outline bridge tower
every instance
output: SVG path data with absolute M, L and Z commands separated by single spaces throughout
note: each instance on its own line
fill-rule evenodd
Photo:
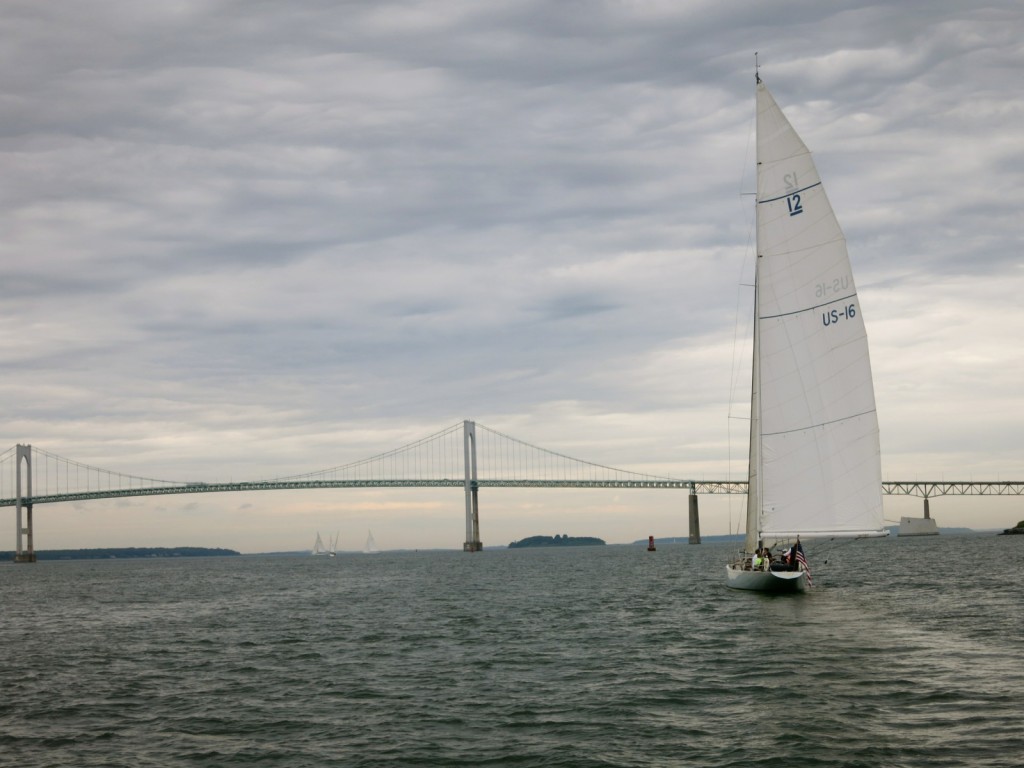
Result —
M 33 496 L 32 487 L 31 445 L 25 445 L 17 444 L 16 449 L 16 523 L 17 527 L 15 563 L 36 563 L 33 541 L 33 506 L 31 500 Z M 23 502 L 24 497 L 22 492 L 23 462 L 25 467 L 25 486 L 28 503 Z M 23 548 L 23 535 L 28 546 Z M 25 514 L 23 521 L 23 507 Z
M 463 547 L 465 552 L 477 552 L 483 549 L 479 529 L 478 488 L 477 462 L 475 422 L 468 420 L 464 420 L 464 445 L 465 479 L 464 483 L 466 504 L 466 539 Z
M 699 521 L 698 498 L 696 492 L 694 483 L 690 483 L 689 488 L 688 510 L 689 514 L 689 538 L 688 540 L 690 544 L 701 544 L 701 539 Z

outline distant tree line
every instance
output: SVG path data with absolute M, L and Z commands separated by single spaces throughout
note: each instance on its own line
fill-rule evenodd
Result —
M 519 541 L 515 541 L 508 544 L 509 548 L 550 547 L 581 546 L 585 546 L 606 545 L 605 541 L 599 538 L 593 537 L 571 537 L 567 535 L 556 535 L 554 536 L 532 536 Z
M 240 556 L 239 552 L 224 548 L 186 547 L 129 547 L 125 548 L 104 548 L 53 550 L 36 550 L 36 560 L 120 559 L 145 558 L 192 557 L 228 556 Z M 13 551 L 0 552 L 0 560 L 13 560 L 15 555 Z

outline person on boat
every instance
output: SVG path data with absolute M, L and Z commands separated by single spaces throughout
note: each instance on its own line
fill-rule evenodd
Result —
M 752 568 L 755 570 L 766 570 L 770 567 L 771 558 L 769 549 L 766 547 L 759 547 L 752 558 Z
M 787 570 L 794 570 L 795 560 L 795 554 L 794 550 L 791 545 L 785 552 L 783 558 Z

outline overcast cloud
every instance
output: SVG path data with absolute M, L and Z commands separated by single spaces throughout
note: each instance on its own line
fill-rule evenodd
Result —
M 1024 479 L 1024 264 L 1020 247 L 1024 196 L 1024 10 L 1019 2 L 536 2 L 120 2 L 12 2 L 0 7 L 0 368 L 0 450 L 25 442 L 79 461 L 143 476 L 185 480 L 260 479 L 337 465 L 386 451 L 468 418 L 535 444 L 603 464 L 683 478 L 745 478 L 752 220 L 753 62 L 814 154 L 849 244 L 871 343 L 886 479 Z M 371 526 L 381 547 L 459 547 L 463 538 L 461 491 L 218 495 L 38 507 L 36 547 L 202 544 L 256 551 L 309 547 L 317 530 L 342 530 L 342 547 L 356 549 Z M 509 491 L 482 493 L 483 540 L 490 545 L 537 533 L 569 532 L 621 541 L 686 533 L 684 494 Z M 939 524 L 1003 528 L 1021 517 L 1019 499 L 933 500 Z M 739 517 L 725 499 L 701 497 L 703 532 L 724 533 Z M 920 513 L 919 499 L 886 499 L 887 517 Z

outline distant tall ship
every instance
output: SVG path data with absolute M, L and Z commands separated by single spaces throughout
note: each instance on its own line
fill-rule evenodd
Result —
M 335 557 L 339 533 L 334 537 L 329 548 L 324 543 L 318 531 L 316 537 L 316 539 L 311 554 L 314 556 L 322 556 Z
M 368 531 L 368 535 L 363 552 L 366 554 L 375 554 L 380 552 L 375 541 L 372 531 Z

